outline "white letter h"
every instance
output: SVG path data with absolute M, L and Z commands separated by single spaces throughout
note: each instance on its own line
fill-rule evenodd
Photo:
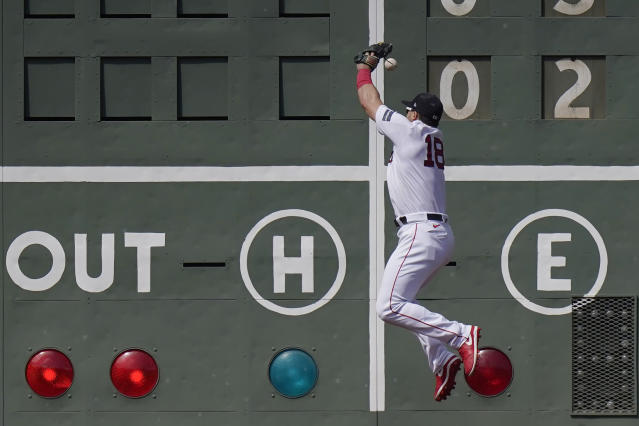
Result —
M 284 257 L 284 237 L 275 235 L 273 238 L 273 265 L 274 293 L 285 293 L 285 274 L 302 274 L 302 293 L 314 293 L 314 236 L 301 236 L 301 257 Z

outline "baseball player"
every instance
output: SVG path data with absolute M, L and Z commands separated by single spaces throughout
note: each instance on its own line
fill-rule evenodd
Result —
M 480 328 L 447 319 L 440 314 L 430 311 L 415 301 L 417 293 L 451 257 L 454 246 L 454 237 L 446 214 L 444 138 L 438 126 L 443 110 L 440 100 L 434 95 L 422 92 L 409 101 L 402 101 L 406 106 L 406 117 L 383 104 L 371 78 L 371 72 L 392 50 L 391 43 L 379 43 L 369 47 L 355 57 L 357 68 L 357 90 L 359 101 L 369 117 L 375 121 L 377 130 L 393 142 L 393 152 L 387 168 L 387 184 L 398 228 L 398 244 L 387 263 L 377 301 L 377 313 L 383 321 L 408 329 L 416 335 L 428 359 L 429 365 L 436 376 L 434 399 L 440 401 L 446 398 L 454 387 L 456 374 L 463 362 L 466 376 L 472 375 L 476 365 Z M 458 351 L 461 358 L 448 348 Z

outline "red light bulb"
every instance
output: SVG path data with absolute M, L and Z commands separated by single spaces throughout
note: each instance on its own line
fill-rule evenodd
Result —
M 68 357 L 60 351 L 53 349 L 46 349 L 38 352 L 30 358 L 27 364 L 25 373 L 27 382 L 32 390 L 37 394 L 43 397 L 52 398 L 58 397 L 65 393 L 70 387 L 72 383 L 74 375 L 73 367 Z
M 44 379 L 48 382 L 54 382 L 57 376 L 57 373 L 51 368 L 45 368 L 42 374 Z
M 512 365 L 508 357 L 502 352 L 493 348 L 483 348 L 479 350 L 477 364 L 474 372 L 472 376 L 465 376 L 466 381 L 471 389 L 483 396 L 490 397 L 496 396 L 502 393 L 508 388 L 512 381 L 513 374 Z
M 144 397 L 153 391 L 159 380 L 159 372 L 158 367 L 153 357 L 144 351 L 136 349 L 132 349 L 119 354 L 113 362 L 111 368 L 111 378 L 112 382 L 118 391 L 127 397 L 136 398 Z
M 139 385 L 140 384 L 141 384 L 144 378 L 144 374 L 139 370 L 134 370 L 130 375 L 130 380 L 134 383 Z

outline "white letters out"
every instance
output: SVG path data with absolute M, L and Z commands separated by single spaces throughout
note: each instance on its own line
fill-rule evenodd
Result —
M 560 0 L 554 5 L 553 9 L 563 14 L 570 15 L 579 15 L 584 13 L 590 9 L 594 5 L 594 0 L 581 0 L 576 3 L 569 3 L 564 0 Z
M 475 7 L 476 0 L 465 0 L 460 3 L 456 3 L 452 0 L 441 0 L 442 5 L 446 10 L 448 12 L 452 15 L 457 16 L 462 16 L 467 14 Z
M 66 264 L 66 255 L 60 242 L 50 234 L 40 231 L 29 231 L 20 235 L 12 241 L 7 250 L 6 257 L 6 266 L 8 274 L 15 284 L 26 291 L 44 291 L 50 289 L 59 282 L 63 275 Z M 101 274 L 96 277 L 89 276 L 87 268 L 87 259 L 89 255 L 87 247 L 87 234 L 74 234 L 75 276 L 77 285 L 85 291 L 93 293 L 103 292 L 114 283 L 114 261 L 115 257 L 114 234 L 102 234 L 101 245 Z M 165 246 L 165 233 L 124 233 L 125 247 L 137 247 L 137 291 L 141 293 L 150 292 L 151 284 L 151 248 Z M 51 253 L 52 263 L 50 270 L 42 278 L 28 278 L 22 271 L 19 263 L 20 257 L 25 249 L 32 245 L 40 245 L 44 247 Z
M 550 233 L 552 234 L 538 233 L 537 257 L 537 290 L 542 291 L 571 291 L 571 279 L 555 279 L 551 278 L 551 269 L 554 267 L 566 267 L 566 258 L 563 256 L 552 256 L 552 242 L 571 242 L 571 233 Z
M 101 252 L 102 266 L 102 272 L 98 277 L 93 278 L 88 275 L 87 266 L 87 234 L 75 234 L 74 238 L 75 246 L 75 270 L 76 282 L 79 287 L 87 292 L 98 293 L 106 290 L 113 284 L 114 276 L 114 234 L 102 234 Z
M 273 265 L 274 293 L 285 293 L 285 274 L 302 274 L 302 293 L 314 293 L 314 236 L 301 236 L 301 257 L 284 257 L 284 237 L 275 235 L 273 238 Z

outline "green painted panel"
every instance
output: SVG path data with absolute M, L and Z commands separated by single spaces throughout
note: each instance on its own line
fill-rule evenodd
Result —
M 5 418 L 8 423 L 19 425 L 25 425 L 44 426 L 53 424 L 63 426 L 79 426 L 86 425 L 87 417 L 84 413 L 74 412 L 75 413 L 53 412 L 42 413 L 32 412 L 24 412 L 20 413 L 10 413 Z
M 101 13 L 103 17 L 116 16 L 128 16 L 126 17 L 137 15 L 151 17 L 152 0 L 100 0 L 102 9 Z
M 491 63 L 492 72 L 491 79 L 492 108 L 494 112 L 494 118 L 498 120 L 539 119 L 541 112 L 540 98 L 541 84 L 541 65 L 537 56 L 491 56 Z
M 123 120 L 136 119 L 140 120 L 151 119 L 151 58 L 101 58 L 101 85 L 102 119 L 109 120 Z
M 568 23 L 561 20 L 566 18 L 542 18 L 536 21 L 535 34 L 538 45 L 546 47 L 539 53 L 569 55 L 571 50 L 574 54 L 593 55 L 620 54 L 637 55 L 637 51 L 633 45 L 625 41 L 636 38 L 638 29 L 634 19 L 622 18 L 570 19 Z M 605 37 L 600 36 L 605 33 Z M 602 39 L 607 39 L 604 43 Z
M 535 42 L 534 33 L 536 29 L 535 21 L 531 19 L 515 18 L 476 18 L 472 19 L 452 18 L 429 18 L 426 23 L 427 31 L 427 54 L 432 55 L 479 55 L 489 53 L 500 55 L 514 54 L 519 55 L 529 53 Z
M 379 414 L 378 426 L 399 426 L 407 424 L 431 424 L 431 422 L 438 424 L 463 424 L 469 421 L 469 413 L 462 411 L 415 411 L 411 412 L 397 411 L 388 411 Z M 531 421 L 531 415 L 527 413 L 508 411 L 487 411 L 485 412 L 472 412 L 472 422 L 478 424 L 483 424 L 495 426 L 504 426 L 516 424 L 525 424 Z M 428 391 L 424 390 L 424 398 L 430 398 L 430 388 Z M 449 397 L 445 403 L 451 400 Z
M 176 0 L 152 0 L 152 17 L 157 18 L 173 18 L 177 16 L 176 4 Z
M 486 164 L 587 165 L 599 164 L 608 165 L 634 165 L 636 147 L 633 141 L 638 137 L 637 127 L 632 120 L 605 120 L 514 120 L 474 122 L 466 121 L 448 121 L 441 127 L 447 142 L 446 148 L 447 164 L 452 165 Z M 607 143 L 599 143 L 605 139 Z
M 131 413 L 119 412 L 108 412 L 92 413 L 90 418 L 93 425 L 100 426 L 109 426 L 115 424 L 123 426 L 144 426 L 148 425 L 167 426 L 173 426 L 177 424 L 188 426 L 203 426 L 218 425 L 239 426 L 250 424 L 246 413 L 236 412 L 212 412 L 208 411 L 194 412 L 169 412 L 158 411 L 154 412 L 135 412 Z
M 278 0 L 265 0 L 261 1 L 253 0 L 234 0 L 229 2 L 228 6 L 229 10 L 229 16 L 232 17 L 244 18 L 251 17 L 272 17 L 270 18 L 278 17 L 279 13 Z
M 212 165 L 221 166 L 244 165 L 311 165 L 315 164 L 364 165 L 368 163 L 367 123 L 362 119 L 357 120 L 315 121 L 245 121 L 225 122 L 185 121 L 179 124 L 158 122 L 137 123 L 133 122 L 112 123 L 108 122 L 86 124 L 75 126 L 65 123 L 27 122 L 7 125 L 7 137 L 5 141 L 5 164 L 46 165 L 193 165 Z M 62 142 L 68 148 L 64 151 L 58 149 Z M 349 145 L 349 150 L 343 150 L 345 144 Z M 180 149 L 176 151 L 178 141 Z
M 330 0 L 279 0 L 280 10 L 280 16 L 288 16 L 292 15 L 296 16 L 311 15 L 324 15 L 328 16 L 329 12 Z
M 178 424 L 188 426 L 209 426 L 213 424 L 217 425 L 234 426 L 257 424 L 264 426 L 278 426 L 284 424 L 299 424 L 303 423 L 321 426 L 371 426 L 376 425 L 376 414 L 364 412 L 302 412 L 258 413 L 236 412 L 231 413 L 211 412 L 204 411 L 195 413 L 171 413 L 163 412 L 141 413 L 96 413 L 91 416 L 92 424 L 102 426 L 116 424 L 124 426 L 144 426 L 148 425 L 171 426 Z
M 25 17 L 37 17 L 41 16 L 52 17 L 72 17 L 74 14 L 74 0 L 25 0 Z
M 180 16 L 186 16 L 193 15 L 198 16 L 207 15 L 228 16 L 228 0 L 177 0 L 178 14 Z
M 353 0 L 346 2 L 331 1 L 330 34 L 330 40 L 340 40 L 340 43 L 331 43 L 330 48 L 330 115 L 333 120 L 356 119 L 361 119 L 363 115 L 358 100 L 353 93 L 356 75 L 352 62 L 348 60 L 367 43 L 368 25 L 367 18 L 363 19 L 362 11 L 367 9 L 369 3 L 365 0 Z
M 519 16 L 536 17 L 540 16 L 540 9 L 541 3 L 535 1 L 515 2 L 511 0 L 490 0 L 491 12 L 491 16 L 497 17 L 504 16 Z
M 280 57 L 279 69 L 280 73 L 280 118 L 289 119 L 308 117 L 317 119 L 329 117 L 330 78 L 328 57 Z
M 630 16 L 634 17 L 639 16 L 639 3 L 633 2 L 628 2 L 624 0 L 607 0 L 607 16 Z
M 173 57 L 154 57 L 151 60 L 153 78 L 151 83 L 152 99 L 152 120 L 176 120 L 178 115 L 177 111 L 179 103 L 178 98 L 178 59 Z
M 279 71 L 279 60 L 275 57 L 269 56 L 249 59 L 248 83 L 244 80 L 246 87 L 240 96 L 244 97 L 243 101 L 245 108 L 244 114 L 248 113 L 248 117 L 244 116 L 253 120 L 275 120 L 279 118 L 279 95 L 278 91 Z
M 181 58 L 178 62 L 178 116 L 182 119 L 194 118 L 198 119 L 207 118 L 228 118 L 228 58 Z
M 250 416 L 248 424 L 254 424 L 258 421 L 261 425 L 268 426 L 278 426 L 284 424 L 300 424 L 309 422 L 315 425 L 326 426 L 371 426 L 377 424 L 376 413 L 358 412 L 334 412 L 336 413 L 322 412 L 315 413 L 311 412 L 305 413 L 255 413 Z
M 186 19 L 135 19 L 99 20 L 92 22 L 88 35 L 82 23 L 56 20 L 30 20 L 26 22 L 25 51 L 29 56 L 56 55 L 60 54 L 76 56 L 197 56 L 312 55 L 326 55 L 329 51 L 329 17 L 313 18 L 254 18 L 245 22 L 239 19 L 212 19 L 208 18 Z M 150 44 L 149 39 L 157 41 Z
M 503 411 L 472 411 L 472 423 L 495 426 L 506 426 L 515 424 L 557 426 L 590 424 L 599 426 L 613 424 L 623 426 L 630 426 L 636 424 L 636 418 L 630 417 L 618 417 L 614 418 L 606 417 L 595 418 L 571 417 L 569 411 L 554 411 L 539 410 L 531 412 Z M 438 423 L 463 424 L 469 422 L 468 411 L 433 411 L 427 410 L 413 412 L 395 411 L 380 413 L 378 422 L 379 426 L 399 426 L 407 424 L 425 424 Z M 452 399 L 448 398 L 447 403 Z
M 521 18 L 479 18 L 471 19 L 430 18 L 427 22 L 428 53 L 435 55 L 480 55 L 490 52 L 501 55 L 541 54 L 554 55 L 602 55 L 606 54 L 627 55 L 637 55 L 636 45 L 625 41 L 639 37 L 637 26 L 634 19 L 626 18 L 596 18 L 592 19 L 540 18 L 525 19 Z M 457 33 L 461 36 L 450 36 Z
M 29 120 L 48 119 L 54 119 L 74 120 L 75 114 L 75 63 L 74 58 L 25 58 L 25 84 L 24 89 L 25 119 Z
M 607 85 L 606 89 L 607 97 L 606 108 L 608 117 L 617 119 L 635 119 L 639 118 L 639 87 L 632 82 L 639 81 L 639 57 L 635 56 L 606 56 L 607 75 L 605 76 Z
M 385 38 L 393 43 L 393 51 L 391 56 L 395 57 L 399 63 L 398 68 L 391 73 L 386 72 L 384 81 L 385 87 L 384 101 L 386 105 L 399 111 L 406 110 L 400 100 L 411 99 L 418 93 L 426 90 L 428 81 L 427 73 L 426 42 L 427 42 L 425 21 L 427 4 L 424 2 L 401 1 L 390 3 L 385 1 Z M 388 153 L 384 158 L 390 158 Z M 410 32 L 404 29 L 411 28 Z
M 329 52 L 329 18 L 284 18 L 282 19 L 256 19 L 251 27 L 250 49 L 261 54 L 270 56 L 325 55 Z

